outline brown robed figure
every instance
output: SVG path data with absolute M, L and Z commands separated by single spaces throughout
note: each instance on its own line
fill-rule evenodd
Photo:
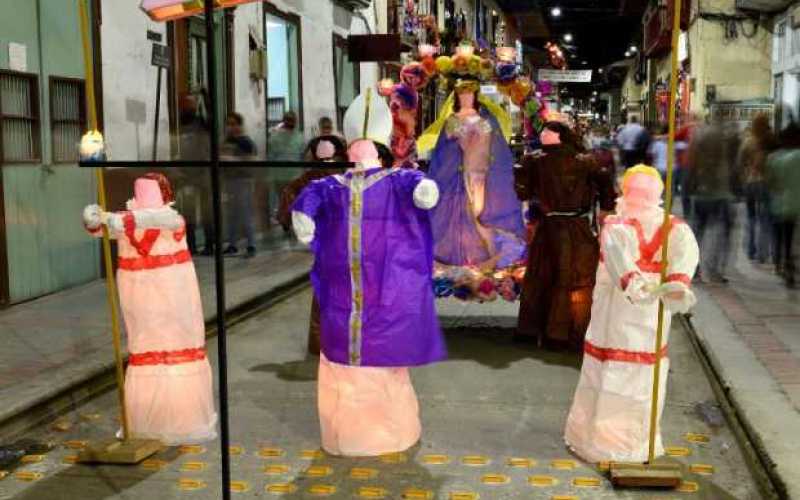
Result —
M 535 154 L 525 156 L 520 167 L 515 170 L 515 185 L 518 198 L 523 201 L 537 200 L 541 213 L 529 250 L 528 264 L 522 290 L 517 339 L 538 339 L 539 344 L 549 348 L 582 350 L 585 333 L 589 323 L 596 272 L 599 260 L 599 243 L 592 226 L 592 214 L 597 203 L 602 211 L 610 211 L 614 209 L 616 195 L 614 189 L 613 170 L 598 163 L 592 155 L 583 153 L 572 131 L 566 126 L 557 122 L 549 122 L 542 133 L 543 148 Z

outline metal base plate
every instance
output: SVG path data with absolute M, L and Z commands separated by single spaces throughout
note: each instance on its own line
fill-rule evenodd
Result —
M 117 439 L 109 439 L 91 443 L 78 455 L 77 461 L 81 463 L 133 464 L 137 464 L 160 450 L 162 446 L 161 442 L 156 440 L 132 439 L 125 441 Z
M 616 487 L 651 488 L 677 488 L 682 482 L 682 470 L 680 464 L 664 463 L 643 464 L 633 463 L 612 463 L 610 465 L 610 475 L 612 484 Z

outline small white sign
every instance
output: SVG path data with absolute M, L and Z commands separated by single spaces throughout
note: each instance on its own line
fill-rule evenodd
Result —
M 491 94 L 495 94 L 498 92 L 497 87 L 496 85 L 482 85 L 480 88 L 480 92 L 483 94 L 487 95 Z
M 9 69 L 13 71 L 23 72 L 27 72 L 27 49 L 26 45 L 10 42 L 8 47 L 9 65 Z
M 592 77 L 592 70 L 564 70 L 538 69 L 538 79 L 541 80 L 553 82 L 591 83 Z

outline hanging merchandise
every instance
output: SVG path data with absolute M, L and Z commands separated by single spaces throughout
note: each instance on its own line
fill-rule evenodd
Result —
M 135 438 L 157 439 L 168 445 L 204 442 L 215 439 L 217 416 L 214 407 L 211 370 L 205 347 L 205 326 L 197 277 L 187 245 L 184 219 L 172 208 L 173 196 L 169 181 L 161 174 L 148 174 L 134 181 L 135 197 L 127 202 L 127 211 L 114 213 L 105 212 L 97 205 L 89 205 L 84 211 L 84 224 L 89 234 L 100 237 L 106 225 L 110 237 L 118 242 L 118 270 L 117 275 L 121 308 L 127 332 L 129 357 L 125 383 L 125 402 L 131 436 Z
M 321 312 L 321 350 L 318 383 L 318 402 L 323 449 L 334 455 L 367 456 L 403 451 L 418 442 L 421 431 L 418 403 L 407 368 L 445 360 L 446 350 L 436 314 L 432 288 L 432 244 L 428 211 L 437 203 L 439 192 L 435 183 L 416 170 L 382 168 L 376 145 L 389 143 L 393 120 L 389 108 L 380 96 L 369 89 L 354 101 L 345 114 L 344 132 L 348 142 L 348 157 L 358 166 L 342 175 L 329 176 L 306 187 L 293 205 L 293 223 L 298 239 L 309 244 L 316 257 L 312 271 L 312 282 Z

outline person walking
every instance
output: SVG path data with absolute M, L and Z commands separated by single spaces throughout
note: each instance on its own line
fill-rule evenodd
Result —
M 227 237 L 228 245 L 224 252 L 225 256 L 233 256 L 238 255 L 238 240 L 242 229 L 246 240 L 246 252 L 245 257 L 250 258 L 256 255 L 254 221 L 254 208 L 255 184 L 252 169 L 245 167 L 230 167 L 225 169 L 225 183 L 228 196 L 227 219 Z M 238 113 L 233 112 L 228 115 L 226 122 L 226 138 L 221 149 L 221 156 L 228 160 L 254 160 L 256 155 L 256 146 L 250 137 L 245 134 L 243 129 L 244 123 L 243 117 Z
M 641 163 L 645 162 L 646 153 L 649 145 L 650 139 L 646 129 L 642 125 L 638 123 L 638 119 L 635 115 L 631 115 L 628 122 L 622 129 L 617 136 L 617 142 L 620 149 L 622 162 L 626 169 Z
M 749 259 L 765 263 L 771 254 L 772 234 L 772 225 L 770 219 L 768 190 L 765 181 L 765 173 L 767 157 L 777 146 L 767 114 L 759 114 L 754 119 L 739 150 L 737 163 L 743 174 L 746 205 L 747 219 L 745 250 Z
M 792 288 L 796 287 L 793 249 L 794 237 L 797 220 L 800 215 L 800 127 L 792 123 L 781 133 L 780 148 L 766 159 L 765 180 L 771 194 L 771 215 L 773 219 L 774 245 L 776 271 L 783 279 L 787 287 Z

